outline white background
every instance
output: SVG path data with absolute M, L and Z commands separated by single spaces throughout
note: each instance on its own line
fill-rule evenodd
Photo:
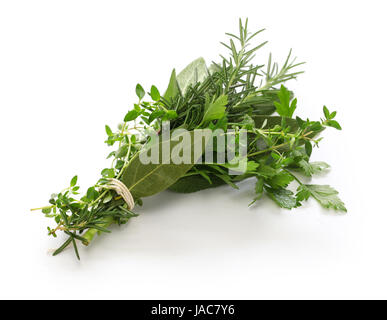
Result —
M 1 137 L 0 178 L 0 298 L 54 298 L 201 299 L 340 298 L 387 298 L 387 230 L 385 149 L 386 121 L 386 1 L 78 1 L 14 1 L 0 1 L 0 123 Z M 328 183 L 338 189 L 349 210 L 348 214 L 340 215 L 322 210 L 312 200 L 300 209 L 289 211 L 280 209 L 266 198 L 253 207 L 247 208 L 253 194 L 253 182 L 242 182 L 239 192 L 226 187 L 194 194 L 182 195 L 166 192 L 147 199 L 143 208 L 138 208 L 139 217 L 108 235 L 99 237 L 90 247 L 81 249 L 81 262 L 76 260 L 71 249 L 56 258 L 47 253 L 63 241 L 47 238 L 46 227 L 50 222 L 39 212 L 29 213 L 29 208 L 46 204 L 50 194 L 65 188 L 75 173 L 84 188 L 93 183 L 106 163 L 105 124 L 113 126 L 120 121 L 135 100 L 134 86 L 139 82 L 148 89 L 153 84 L 164 90 L 173 66 L 179 70 L 192 60 L 202 55 L 209 62 L 223 51 L 218 41 L 225 40 L 224 32 L 237 32 L 238 17 L 248 17 L 252 30 L 267 28 L 261 39 L 270 41 L 257 57 L 257 62 L 265 62 L 270 50 L 277 60 L 283 61 L 290 47 L 301 60 L 307 62 L 304 75 L 288 86 L 296 92 L 299 102 L 298 115 L 319 118 L 324 104 L 337 111 L 344 131 L 326 130 L 320 149 L 314 152 L 313 160 L 323 160 L 333 165 L 330 174 L 315 179 L 315 183 Z

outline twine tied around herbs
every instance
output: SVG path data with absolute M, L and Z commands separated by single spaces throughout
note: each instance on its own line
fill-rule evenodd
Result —
M 128 206 L 128 209 L 131 210 L 133 209 L 135 204 L 134 201 L 133 197 L 131 193 L 124 183 L 117 179 L 111 178 L 110 177 L 108 185 L 107 183 L 107 188 L 110 189 L 114 190 L 116 193 L 122 197 Z
M 124 183 L 117 179 L 111 178 L 108 179 L 109 182 L 106 186 L 107 189 L 110 189 L 115 191 L 118 195 L 122 197 L 128 206 L 128 208 L 131 212 L 135 205 L 133 197 L 131 193 Z M 47 254 L 51 255 L 57 250 L 55 249 L 51 249 L 47 251 Z M 69 248 L 68 246 L 65 250 Z

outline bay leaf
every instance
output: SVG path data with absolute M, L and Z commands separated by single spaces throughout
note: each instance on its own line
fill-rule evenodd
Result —
M 214 188 L 226 184 L 223 180 L 216 176 L 212 174 L 207 174 L 211 180 L 212 184 L 210 182 L 200 175 L 194 175 L 180 178 L 180 179 L 168 188 L 170 190 L 174 192 L 181 193 L 191 193 L 210 188 Z
M 165 141 L 160 140 L 159 145 L 159 153 L 161 158 L 162 150 L 164 149 L 168 150 L 171 160 L 169 164 L 161 163 L 155 164 L 151 163 L 147 164 L 142 164 L 140 157 L 141 152 L 148 152 L 147 148 L 145 148 L 133 158 L 127 168 L 124 172 L 122 177 L 122 181 L 128 188 L 135 199 L 150 196 L 158 193 L 166 189 L 173 184 L 187 172 L 191 169 L 197 160 L 202 157 L 200 153 L 199 157 L 194 151 L 195 149 L 204 152 L 207 143 L 212 134 L 210 130 L 203 132 L 203 140 L 196 141 L 194 131 L 188 131 L 191 143 L 190 147 L 192 161 L 188 164 L 175 164 L 174 162 L 175 158 L 173 150 L 179 143 L 183 145 L 183 142 L 170 139 Z M 170 146 L 169 151 L 167 147 L 168 143 Z

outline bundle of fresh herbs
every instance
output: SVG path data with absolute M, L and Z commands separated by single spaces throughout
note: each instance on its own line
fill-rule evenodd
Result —
M 295 62 L 290 52 L 282 66 L 272 62 L 271 54 L 266 65 L 254 65 L 252 61 L 256 53 L 266 42 L 253 46 L 249 45 L 263 30 L 250 34 L 247 29 L 247 22 L 239 20 L 239 34 L 228 34 L 230 42 L 221 44 L 230 52 L 229 58 L 222 56 L 219 63 L 213 62 L 208 69 L 203 58 L 198 58 L 178 74 L 173 69 L 167 90 L 162 96 L 156 87 L 152 86 L 149 93 L 150 101 L 144 100 L 146 93 L 140 84 L 135 87 L 138 101 L 126 115 L 115 132 L 106 125 L 107 145 L 116 149 L 107 156 L 112 159 L 112 166 L 102 170 L 100 179 L 80 198 L 76 175 L 71 181 L 70 185 L 59 193 L 52 195 L 48 206 L 39 209 L 48 217 L 54 219 L 56 226 L 48 229 L 48 234 L 56 238 L 58 231 L 63 231 L 68 237 L 62 246 L 54 252 L 55 256 L 72 244 L 78 258 L 77 240 L 87 246 L 97 233 L 108 233 L 110 224 L 123 224 L 138 215 L 132 211 L 134 206 L 142 204 L 142 199 L 168 189 L 180 193 L 189 193 L 226 184 L 237 189 L 237 183 L 248 178 L 255 178 L 255 196 L 252 203 L 260 199 L 264 193 L 282 208 L 291 209 L 299 206 L 311 197 L 318 201 L 323 207 L 341 211 L 346 209 L 336 190 L 329 186 L 303 183 L 299 176 L 310 177 L 329 168 L 325 162 L 310 162 L 313 147 L 317 146 L 321 140 L 318 136 L 327 126 L 342 130 L 339 124 L 335 119 L 336 111 L 331 112 L 324 105 L 323 110 L 324 117 L 318 121 L 293 117 L 297 104 L 297 99 L 283 84 L 303 73 L 296 68 L 303 64 Z M 160 142 L 153 138 L 184 131 L 188 132 L 188 140 L 169 136 Z M 151 147 L 157 147 L 156 161 L 145 161 Z M 228 142 L 222 144 L 210 134 L 221 131 Z M 187 146 L 191 161 L 183 161 L 179 155 Z M 209 154 L 216 154 L 212 161 L 202 161 L 210 146 Z M 193 139 L 200 128 L 205 132 L 201 140 Z M 298 185 L 296 192 L 291 191 L 288 187 L 294 180 Z M 173 157 L 181 160 L 170 162 Z

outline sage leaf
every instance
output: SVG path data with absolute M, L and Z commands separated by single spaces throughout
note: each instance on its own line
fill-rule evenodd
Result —
M 191 85 L 197 82 L 202 82 L 208 75 L 206 64 L 204 59 L 202 57 L 197 59 L 192 62 L 179 73 L 176 78 L 179 86 L 183 94 L 184 94 L 187 88 Z

